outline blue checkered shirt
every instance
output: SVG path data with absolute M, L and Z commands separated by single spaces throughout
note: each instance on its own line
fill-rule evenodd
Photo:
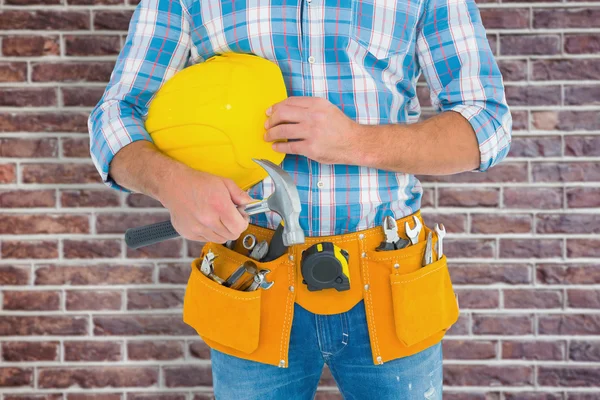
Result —
M 89 119 L 92 158 L 104 181 L 111 187 L 125 191 L 108 174 L 110 162 L 119 149 L 136 140 L 152 140 L 143 126 L 149 105 L 158 89 L 179 70 L 219 54 L 228 52 L 251 53 L 274 61 L 282 69 L 289 96 L 316 96 L 326 98 L 359 124 L 409 124 L 418 121 L 421 111 L 417 95 L 417 81 L 422 72 L 429 87 L 434 108 L 441 111 L 451 110 L 462 114 L 474 127 L 480 150 L 480 171 L 484 171 L 505 158 L 510 145 L 512 119 L 506 103 L 502 78 L 489 46 L 477 6 L 473 0 L 142 0 L 134 13 L 125 45 L 119 56 L 108 87 Z M 321 164 L 302 156 L 287 155 L 282 166 L 295 179 L 302 202 L 301 225 L 308 236 L 334 235 L 378 226 L 388 214 L 399 219 L 420 209 L 422 190 L 420 182 L 413 175 L 357 166 Z M 272 181 L 268 178 L 249 190 L 252 197 L 261 198 L 273 193 Z M 275 213 L 254 216 L 253 223 L 273 229 L 280 219 Z

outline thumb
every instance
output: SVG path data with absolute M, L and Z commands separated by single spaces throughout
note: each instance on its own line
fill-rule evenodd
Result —
M 225 180 L 225 184 L 230 194 L 232 201 L 237 205 L 245 205 L 254 201 L 254 199 L 247 194 L 247 193 L 240 188 L 231 180 Z

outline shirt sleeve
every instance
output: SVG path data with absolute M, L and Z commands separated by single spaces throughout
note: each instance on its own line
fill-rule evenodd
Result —
M 190 42 L 189 23 L 186 12 L 179 0 L 142 0 L 133 14 L 124 46 L 119 55 L 108 85 L 101 99 L 91 113 L 88 120 L 88 128 L 90 136 L 90 151 L 93 162 L 103 180 L 109 187 L 126 192 L 130 191 L 116 183 L 109 175 L 109 166 L 115 154 L 121 149 L 131 143 L 140 140 L 152 140 L 144 126 L 144 122 L 150 102 L 160 87 L 177 72 L 185 67 L 190 53 Z
M 512 124 L 512 118 L 506 101 L 502 77 L 487 40 L 479 11 L 474 0 L 426 0 L 424 13 L 421 20 L 417 38 L 416 49 L 418 62 L 430 89 L 432 104 L 437 110 L 458 112 L 470 122 L 476 135 L 480 152 L 480 162 L 479 171 L 485 171 L 505 158 L 510 148 Z

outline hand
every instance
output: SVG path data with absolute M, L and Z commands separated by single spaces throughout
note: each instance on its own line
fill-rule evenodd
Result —
M 209 241 L 219 243 L 237 239 L 248 226 L 248 218 L 237 209 L 237 205 L 244 205 L 254 201 L 249 195 L 238 187 L 232 180 L 219 177 L 208 173 L 197 171 L 186 166 L 179 166 L 169 176 L 168 182 L 164 183 L 159 200 L 170 211 L 172 225 L 179 234 L 186 239 L 203 242 Z
M 319 162 L 329 164 L 352 164 L 357 165 L 365 135 L 363 133 L 364 127 L 351 120 L 339 109 L 326 99 L 315 97 L 290 97 L 267 110 L 268 119 L 265 124 L 266 131 L 265 140 L 269 142 L 274 142 L 273 149 L 278 152 L 289 154 L 299 154 Z M 285 140 L 289 142 L 275 142 Z

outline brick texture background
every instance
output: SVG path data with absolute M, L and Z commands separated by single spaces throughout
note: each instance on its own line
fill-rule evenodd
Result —
M 181 307 L 190 260 L 199 254 L 199 244 L 176 240 L 139 251 L 127 250 L 122 239 L 126 228 L 165 219 L 168 214 L 154 201 L 141 195 L 121 195 L 102 186 L 88 156 L 87 115 L 102 93 L 120 48 L 135 4 L 117 0 L 0 0 L 0 395 L 3 400 L 198 400 L 211 398 L 211 379 L 207 348 L 181 320 Z M 467 173 L 452 177 L 424 177 L 424 212 L 428 222 L 443 221 L 450 232 L 447 248 L 453 280 L 461 301 L 462 315 L 445 342 L 445 399 L 542 399 L 585 400 L 600 398 L 600 2 L 482 0 L 481 12 L 507 85 L 507 95 L 514 114 L 514 140 L 509 160 L 485 174 Z M 329 374 L 324 374 L 319 400 L 339 398 Z M 424 105 L 429 105 L 425 86 L 420 92 Z

